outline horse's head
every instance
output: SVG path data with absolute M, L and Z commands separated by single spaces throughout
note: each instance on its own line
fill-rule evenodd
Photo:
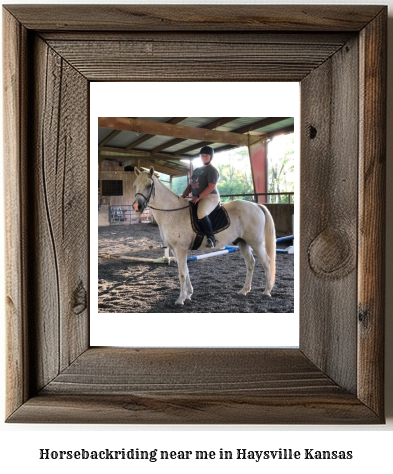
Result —
M 154 169 L 155 168 L 151 167 L 149 172 L 143 172 L 135 167 L 134 171 L 137 177 L 133 185 L 135 190 L 135 200 L 133 205 L 134 211 L 141 213 L 144 211 L 148 204 L 153 194 L 154 197 L 154 183 L 153 179 L 154 173 Z

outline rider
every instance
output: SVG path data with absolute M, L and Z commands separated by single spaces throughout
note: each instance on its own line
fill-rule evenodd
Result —
M 207 242 L 206 247 L 213 248 L 216 242 L 213 231 L 212 224 L 208 215 L 218 206 L 220 197 L 216 187 L 219 178 L 219 174 L 216 168 L 211 164 L 214 154 L 213 149 L 209 146 L 205 146 L 200 149 L 200 154 L 203 164 L 203 166 L 194 170 L 190 183 L 183 193 L 182 197 L 187 197 L 191 190 L 193 198 L 191 202 L 195 204 L 199 202 L 197 213 L 199 223 L 207 238 Z

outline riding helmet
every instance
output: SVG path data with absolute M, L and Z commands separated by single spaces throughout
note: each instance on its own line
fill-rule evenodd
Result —
M 209 146 L 205 146 L 201 148 L 200 153 L 201 154 L 207 154 L 211 156 L 211 160 L 212 159 L 214 154 L 214 150 Z

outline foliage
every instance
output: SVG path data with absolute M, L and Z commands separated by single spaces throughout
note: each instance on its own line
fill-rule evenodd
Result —
M 254 192 L 250 162 L 247 148 L 240 148 L 226 153 L 225 160 L 218 160 L 216 165 L 220 175 L 220 179 L 217 187 L 221 196 L 226 195 L 253 194 Z M 223 203 L 231 200 L 231 198 L 222 198 Z M 253 200 L 252 196 L 244 199 Z
M 289 134 L 276 137 L 268 144 L 268 193 L 294 192 L 294 171 L 295 167 L 294 162 L 294 134 Z M 287 196 L 270 196 L 270 202 L 283 203 L 289 202 Z
M 177 195 L 181 195 L 184 191 L 186 188 L 188 183 L 187 180 L 187 176 L 183 176 L 181 177 L 177 177 L 173 178 L 172 185 L 172 189 Z

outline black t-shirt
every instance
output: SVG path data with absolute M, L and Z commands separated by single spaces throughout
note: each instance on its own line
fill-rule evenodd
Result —
M 217 183 L 219 178 L 219 174 L 216 168 L 209 164 L 209 165 L 198 168 L 195 169 L 191 179 L 191 185 L 192 195 L 195 197 L 199 195 L 203 190 L 207 188 L 208 184 L 213 183 Z M 217 190 L 215 188 L 210 194 L 217 194 Z

